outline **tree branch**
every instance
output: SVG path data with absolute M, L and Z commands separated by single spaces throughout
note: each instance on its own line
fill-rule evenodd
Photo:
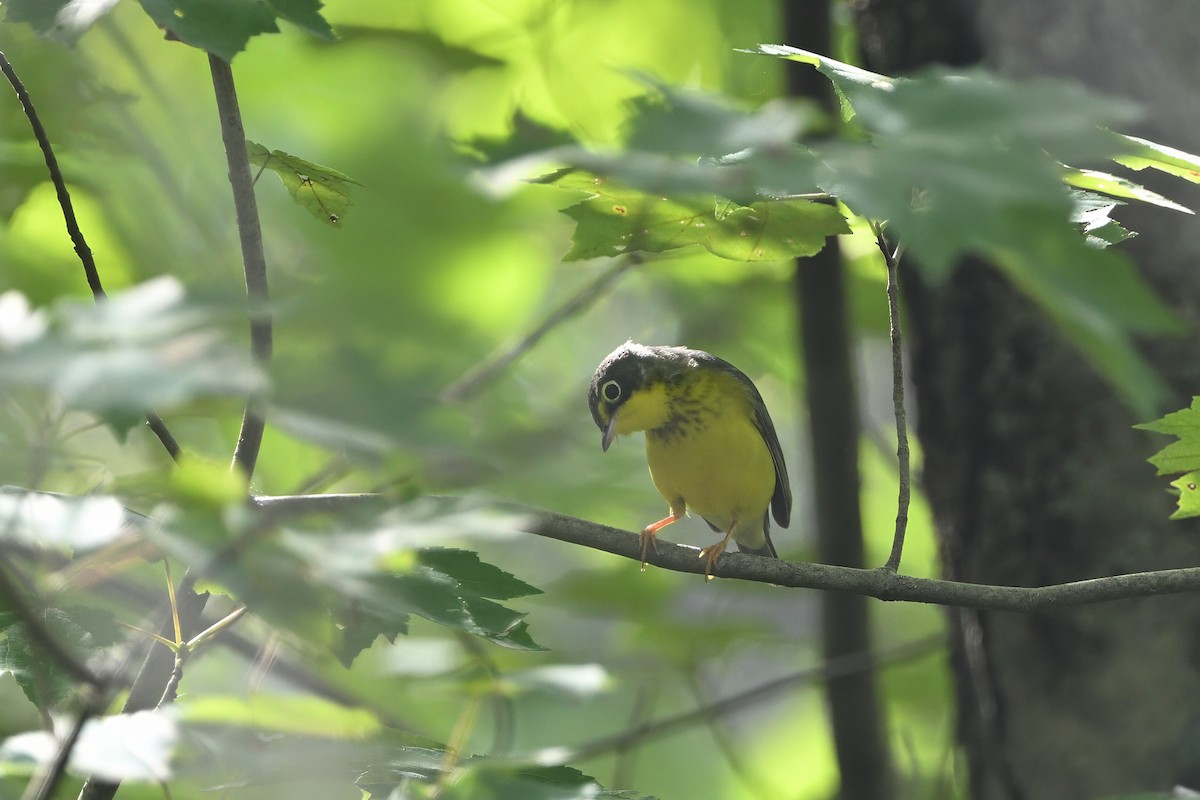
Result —
M 267 271 L 260 224 L 248 158 L 245 134 L 230 64 L 216 55 L 208 54 L 233 197 L 242 255 L 246 287 L 250 305 L 249 316 L 251 351 L 257 363 L 264 364 L 270 360 L 273 347 L 272 319 L 267 305 L 269 299 Z M 241 469 L 248 478 L 253 475 L 265 428 L 265 419 L 260 400 L 252 397 L 247 403 L 233 459 L 234 466 Z
M 0 69 L 13 87 L 41 150 L 62 211 L 66 227 L 76 253 L 82 263 L 88 285 L 97 303 L 104 301 L 106 296 L 93 256 L 75 216 L 73 205 L 67 186 L 48 137 L 27 91 L 4 54 L 0 51 Z M 173 460 L 178 460 L 181 448 L 159 415 L 153 412 L 147 412 L 146 417 L 149 428 L 157 437 Z
M 766 558 L 728 551 L 717 560 L 714 571 L 716 577 L 762 582 L 780 586 L 850 592 L 888 601 L 902 601 L 1027 613 L 1109 601 L 1200 591 L 1200 567 L 1130 573 L 1038 587 L 1002 586 L 913 577 L 880 569 L 862 569 Z M 639 534 L 559 513 L 512 504 L 498 504 L 499 509 L 523 516 L 522 530 L 538 535 L 611 553 L 640 563 L 642 557 Z M 375 494 L 335 495 L 257 496 L 251 503 L 279 518 L 307 514 L 317 507 L 326 513 L 354 509 L 383 501 Z M 705 564 L 697 548 L 658 540 L 658 552 L 649 551 L 648 564 L 682 573 L 704 574 Z
M 573 747 L 553 748 L 547 753 L 554 763 L 582 760 L 615 750 L 620 750 L 652 738 L 657 738 L 693 724 L 713 719 L 748 707 L 796 686 L 818 681 L 826 682 L 860 672 L 918 658 L 933 652 L 944 644 L 944 637 L 938 635 L 899 645 L 877 657 L 870 651 L 846 654 L 832 658 L 817 666 L 782 677 L 707 705 Z M 535 755 L 535 760 L 546 760 Z
M 557 325 L 587 309 L 624 272 L 644 262 L 644 253 L 632 252 L 619 259 L 607 269 L 546 316 L 544 320 L 522 339 L 510 348 L 483 361 L 444 390 L 441 395 L 443 403 L 464 400 L 474 395 L 526 352 Z
M 897 438 L 898 479 L 899 483 L 896 521 L 892 549 L 883 568 L 896 573 L 900 564 L 906 531 L 911 494 L 910 452 L 908 439 L 904 391 L 903 353 L 899 305 L 897 272 L 900 249 L 891 250 L 884 236 L 881 223 L 872 223 L 877 245 L 884 257 L 887 273 L 887 294 L 889 306 L 890 333 L 892 353 L 893 401 Z

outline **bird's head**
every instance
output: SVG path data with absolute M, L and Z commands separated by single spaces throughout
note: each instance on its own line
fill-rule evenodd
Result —
M 666 421 L 669 409 L 665 386 L 673 356 L 672 348 L 649 347 L 627 341 L 604 359 L 594 373 L 589 390 L 589 406 L 593 419 L 602 432 L 602 448 L 606 451 L 617 435 L 654 428 Z

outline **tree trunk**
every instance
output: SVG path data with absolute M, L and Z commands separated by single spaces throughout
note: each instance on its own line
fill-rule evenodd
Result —
M 968 262 L 943 288 L 924 285 L 906 268 L 904 285 L 920 441 L 925 455 L 923 482 L 943 547 L 945 572 L 956 579 L 988 583 L 1038 585 L 1123 572 L 1200 564 L 1198 526 L 1167 521 L 1173 504 L 1144 458 L 1167 442 L 1131 428 L 1136 419 L 1044 318 L 984 264 Z M 1090 798 L 1200 784 L 1200 597 L 1180 596 L 1121 602 L 1039 615 L 952 611 L 953 661 L 959 705 L 959 733 L 974 798 Z M 1126 95 L 1146 106 L 1155 123 L 1139 132 L 1194 152 L 1200 147 L 1194 110 L 1200 78 L 1192 33 L 1200 27 L 1200 7 L 1187 3 L 1044 3 L 1033 0 L 981 0 L 977 28 L 984 59 L 1003 71 L 1075 77 L 1102 91 Z M 1143 236 L 1124 249 L 1191 327 L 1189 338 L 1150 344 L 1150 359 L 1177 390 L 1170 407 L 1181 407 L 1200 389 L 1200 361 L 1194 347 L 1200 279 L 1195 220 L 1160 209 L 1138 209 L 1122 216 Z M 865 48 L 872 69 L 892 73 L 958 57 L 975 34 L 967 27 L 937 34 L 917 28 L 969 22 L 963 14 L 936 13 L 931 3 L 866 3 Z M 1186 204 L 1200 208 L 1194 188 L 1175 181 L 1166 189 Z M 931 44 L 925 53 L 913 52 L 919 41 Z

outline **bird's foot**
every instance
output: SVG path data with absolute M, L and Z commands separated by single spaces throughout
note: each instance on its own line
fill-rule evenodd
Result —
M 646 527 L 640 532 L 641 546 L 641 564 L 640 571 L 645 572 L 648 561 L 648 551 L 652 547 L 656 555 L 658 554 L 656 533 L 657 529 L 652 525 Z
M 724 552 L 727 546 L 728 535 L 720 541 L 708 547 L 701 549 L 698 557 L 707 559 L 706 565 L 705 576 L 706 582 L 714 579 L 713 569 L 717 560 Z

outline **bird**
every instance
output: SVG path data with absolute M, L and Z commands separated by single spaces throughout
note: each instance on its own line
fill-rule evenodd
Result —
M 732 539 L 739 551 L 767 557 L 778 557 L 769 533 L 771 515 L 782 528 L 789 524 L 792 498 L 785 461 L 773 422 L 758 390 L 748 376 L 730 363 L 707 352 L 680 346 L 649 346 L 627 341 L 602 360 L 592 377 L 588 397 L 591 414 L 601 433 L 601 447 L 606 452 L 617 436 L 644 431 L 647 459 L 652 481 L 669 506 L 669 515 L 641 529 L 641 569 L 645 570 L 649 546 L 657 550 L 657 532 L 693 511 L 724 538 L 699 552 L 706 560 L 705 576 L 710 582 L 716 562 Z

